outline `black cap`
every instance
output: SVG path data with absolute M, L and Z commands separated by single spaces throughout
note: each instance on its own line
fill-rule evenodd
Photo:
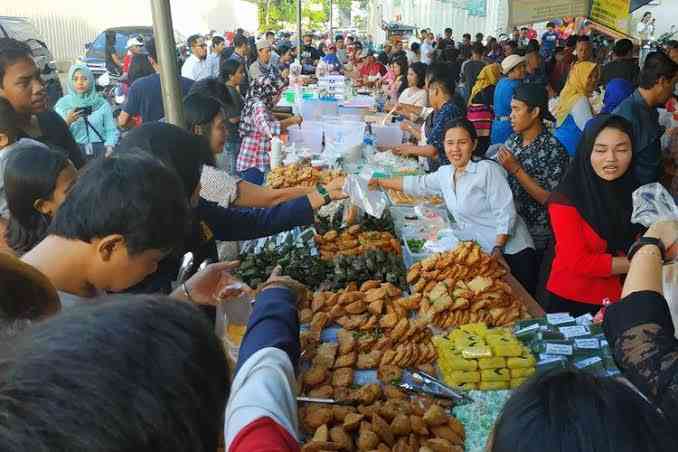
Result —
M 533 84 L 522 84 L 515 89 L 513 97 L 516 100 L 521 101 L 532 107 L 539 107 L 541 111 L 541 115 L 542 119 L 550 121 L 555 121 L 555 119 L 549 110 L 548 105 L 549 100 L 547 92 L 544 86 Z

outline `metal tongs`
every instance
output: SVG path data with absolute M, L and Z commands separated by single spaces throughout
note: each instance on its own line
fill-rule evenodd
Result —
M 332 399 L 320 398 L 306 397 L 300 396 L 296 398 L 297 402 L 302 403 L 310 403 L 329 404 L 334 405 L 353 406 L 358 405 L 357 401 L 353 400 L 338 400 Z
M 406 370 L 406 375 L 408 374 L 412 377 L 413 383 L 406 382 L 400 383 L 398 386 L 403 389 L 412 392 L 418 392 L 427 394 L 436 397 L 448 399 L 454 401 L 456 405 L 473 404 L 474 400 L 462 391 L 456 390 L 450 387 L 434 377 L 421 370 L 416 371 Z

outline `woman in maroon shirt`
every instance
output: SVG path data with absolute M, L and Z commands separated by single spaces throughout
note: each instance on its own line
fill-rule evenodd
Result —
M 621 276 L 627 273 L 630 261 L 624 256 L 641 228 L 631 225 L 632 203 L 632 192 L 638 186 L 629 168 L 632 160 L 632 140 L 631 123 L 618 116 L 602 116 L 591 121 L 588 125 L 574 159 L 566 176 L 549 200 L 548 209 L 555 240 L 555 255 L 546 287 L 548 291 L 547 310 L 551 312 L 569 312 L 576 315 L 597 312 L 605 301 L 616 302 L 621 298 Z

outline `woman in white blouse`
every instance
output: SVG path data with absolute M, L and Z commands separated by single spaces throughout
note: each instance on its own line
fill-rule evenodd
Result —
M 388 179 L 372 179 L 369 185 L 404 191 L 407 194 L 417 196 L 439 195 L 443 197 L 446 205 L 461 230 L 474 236 L 483 249 L 499 259 L 503 257 L 514 275 L 529 292 L 534 293 L 536 282 L 534 271 L 534 244 L 523 219 L 517 214 L 510 188 L 507 182 L 507 174 L 501 166 L 490 160 L 473 160 L 472 156 L 477 144 L 477 136 L 474 125 L 464 118 L 451 121 L 445 128 L 444 137 L 444 147 L 446 155 L 452 164 L 441 166 L 436 172 L 423 176 L 410 176 Z
M 428 105 L 427 89 L 425 89 L 426 79 L 426 71 L 427 67 L 424 63 L 417 62 L 409 66 L 407 73 L 407 88 L 399 95 L 397 103 L 390 103 L 385 106 L 385 110 L 390 110 L 397 105 L 399 112 L 403 106 L 413 106 L 423 108 Z

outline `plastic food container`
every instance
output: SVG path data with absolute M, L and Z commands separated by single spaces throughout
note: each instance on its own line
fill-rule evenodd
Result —
M 326 143 L 331 143 L 340 144 L 350 147 L 362 145 L 364 137 L 365 126 L 365 122 L 341 121 L 325 124 L 326 138 Z
M 376 136 L 376 145 L 393 146 L 402 144 L 403 136 L 403 132 L 398 125 L 388 125 L 374 124 L 371 126 L 373 134 Z

